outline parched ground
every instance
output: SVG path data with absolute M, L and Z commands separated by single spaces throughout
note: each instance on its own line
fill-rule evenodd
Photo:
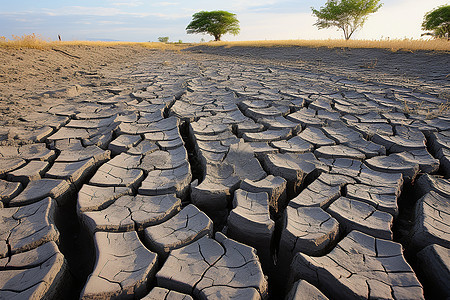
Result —
M 167 299 L 295 299 L 308 298 L 327 299 L 440 299 L 449 297 L 450 263 L 450 169 L 449 54 L 440 52 L 414 52 L 362 49 L 215 47 L 198 46 L 179 51 L 166 51 L 124 46 L 105 47 L 63 46 L 49 50 L 0 50 L 0 214 L 3 226 L 0 230 L 0 299 L 49 298 L 97 299 L 124 298 Z

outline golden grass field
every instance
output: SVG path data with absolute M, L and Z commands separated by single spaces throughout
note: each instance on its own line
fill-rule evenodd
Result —
M 229 42 L 225 41 L 200 43 L 199 44 L 185 43 L 137 42 L 113 42 L 91 41 L 51 41 L 34 34 L 19 36 L 13 36 L 10 40 L 4 37 L 0 37 L 0 47 L 5 48 L 20 48 L 49 49 L 56 46 L 69 45 L 102 46 L 118 46 L 116 45 L 143 47 L 154 49 L 169 50 L 179 50 L 196 45 L 203 45 L 216 47 L 220 46 L 227 47 L 234 47 L 238 46 L 245 47 L 289 47 L 293 46 L 304 47 L 353 48 L 370 48 L 387 49 L 393 51 L 415 51 L 419 50 L 438 51 L 450 51 L 450 42 L 445 39 L 425 39 L 421 40 L 407 39 L 403 39 L 365 40 L 347 40 L 339 39 L 317 40 L 276 40 L 254 41 L 245 41 Z

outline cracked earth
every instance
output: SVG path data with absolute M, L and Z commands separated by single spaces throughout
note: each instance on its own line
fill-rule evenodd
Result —
M 196 47 L 177 52 L 121 47 L 98 48 L 81 46 L 47 51 L 31 50 L 0 50 L 6 65 L 1 70 L 0 185 L 0 299 L 374 299 L 442 299 L 450 296 L 450 133 L 448 53 L 420 52 L 415 53 L 368 49 Z M 379 62 L 372 70 L 364 66 L 374 58 Z

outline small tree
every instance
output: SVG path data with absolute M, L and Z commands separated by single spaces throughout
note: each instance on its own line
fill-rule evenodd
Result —
M 345 39 L 348 40 L 357 29 L 363 26 L 369 14 L 374 13 L 381 7 L 380 0 L 328 0 L 325 6 L 320 8 L 319 10 L 312 8 L 313 15 L 315 15 L 318 19 L 314 25 L 320 29 L 327 28 L 334 26 L 337 27 L 343 31 Z
M 425 14 L 424 20 L 422 24 L 422 30 L 430 30 L 434 32 L 427 35 L 432 35 L 437 38 L 445 38 L 450 39 L 450 5 L 445 5 L 437 8 Z
M 193 15 L 193 19 L 189 25 L 186 28 L 188 34 L 199 33 L 205 33 L 214 36 L 215 41 L 220 41 L 223 34 L 229 33 L 235 35 L 239 34 L 240 29 L 238 21 L 235 14 L 225 11 L 201 11 Z
M 169 37 L 158 37 L 158 41 L 163 43 L 167 43 L 169 41 Z

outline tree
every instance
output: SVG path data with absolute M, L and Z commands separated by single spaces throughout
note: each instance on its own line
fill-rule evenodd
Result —
M 167 43 L 169 41 L 169 37 L 158 37 L 158 41 L 163 43 Z
M 215 41 L 220 41 L 223 34 L 229 33 L 235 35 L 239 34 L 240 29 L 238 21 L 235 14 L 225 11 L 201 11 L 193 15 L 193 19 L 189 25 L 186 28 L 188 34 L 199 33 L 205 33 L 214 36 Z
M 343 31 L 345 39 L 348 40 L 357 29 L 363 26 L 369 14 L 374 13 L 381 7 L 380 0 L 328 0 L 325 6 L 320 8 L 319 10 L 312 8 L 313 15 L 315 15 L 318 19 L 314 25 L 320 29 L 327 28 L 334 26 L 337 27 Z
M 427 33 L 428 35 L 432 35 L 437 38 L 445 38 L 450 39 L 450 5 L 445 5 L 437 8 L 425 14 L 423 23 L 422 24 L 422 30 L 430 30 L 434 33 Z

